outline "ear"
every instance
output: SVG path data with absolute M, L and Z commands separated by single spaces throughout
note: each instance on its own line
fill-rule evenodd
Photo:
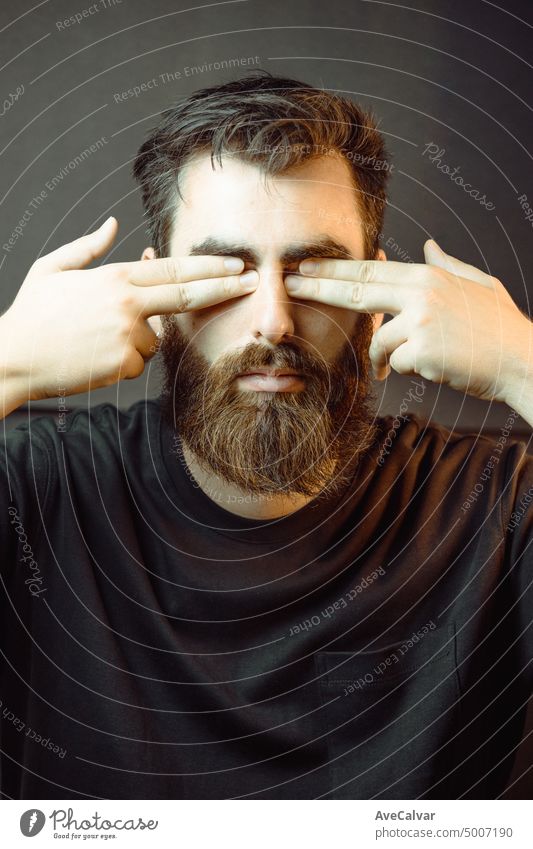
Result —
M 161 330 L 161 316 L 150 316 L 146 319 L 151 328 L 155 333 L 159 333 Z M 141 260 L 151 260 L 156 258 L 154 248 L 151 246 L 144 248 L 141 258 Z
M 384 318 L 384 313 L 375 313 L 373 319 L 374 333 L 378 330 L 382 323 Z M 378 261 L 387 261 L 387 257 L 383 249 L 379 248 L 377 252 L 375 259 Z

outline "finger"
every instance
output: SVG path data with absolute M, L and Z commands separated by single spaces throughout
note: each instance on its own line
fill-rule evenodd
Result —
M 394 349 L 389 358 L 389 365 L 397 372 L 404 375 L 416 375 L 420 373 L 416 370 L 416 355 L 408 340 Z
M 292 296 L 302 299 L 316 301 L 338 307 L 363 312 L 376 312 L 389 313 L 394 315 L 399 313 L 407 303 L 408 293 L 406 287 L 398 283 L 392 284 L 351 282 L 346 280 L 339 281 L 326 278 L 310 278 L 297 275 L 286 275 L 285 282 L 287 292 Z
M 118 224 L 116 219 L 111 216 L 97 230 L 76 239 L 39 258 L 36 262 L 34 272 L 43 273 L 50 273 L 83 268 L 91 262 L 106 253 L 110 248 L 116 236 Z
M 374 334 L 369 349 L 369 354 L 378 379 L 381 379 L 382 372 L 388 368 L 390 356 L 394 350 L 408 340 L 408 330 L 405 325 L 402 313 L 380 327 Z
M 407 341 L 395 348 L 389 358 L 389 363 L 392 368 L 400 374 L 409 375 L 419 375 L 427 372 L 424 367 L 424 363 L 420 361 L 420 354 L 417 363 L 416 351 L 411 341 L 408 339 Z M 434 378 L 426 377 L 426 380 L 434 380 L 437 384 L 442 381 L 438 378 L 443 378 L 443 368 L 441 368 Z
M 411 283 L 426 282 L 428 275 L 427 266 L 421 263 L 411 263 L 377 260 L 348 260 L 321 258 L 309 260 L 304 260 L 299 265 L 299 273 L 307 276 L 333 279 L 353 282 L 386 284 Z
M 144 260 L 121 264 L 126 269 L 130 283 L 137 286 L 154 286 L 172 283 L 185 283 L 191 281 L 233 275 L 243 270 L 244 264 L 242 259 L 232 257 L 210 256 L 186 256 L 182 257 L 166 257 L 158 259 Z
M 132 326 L 129 333 L 122 341 L 121 356 L 124 357 L 128 354 L 132 346 L 146 360 L 150 359 L 158 352 L 160 344 L 160 339 L 150 326 L 146 320 L 139 318 Z
M 141 299 L 141 312 L 145 317 L 157 315 L 180 313 L 195 310 L 199 310 L 233 298 L 239 297 L 250 293 L 256 289 L 259 279 L 257 271 L 253 270 L 244 274 L 205 280 L 197 280 L 188 283 L 154 286 L 144 289 L 139 287 L 139 292 Z
M 445 253 L 434 240 L 429 240 L 424 243 L 424 252 L 425 260 L 428 265 L 433 265 L 441 268 L 456 276 L 468 279 L 490 288 L 494 288 L 494 281 L 492 277 L 474 266 L 463 262 L 460 260 Z
M 145 360 L 151 359 L 155 355 L 159 349 L 160 343 L 160 339 L 151 327 L 147 321 L 141 320 L 136 323 L 132 336 L 132 340 L 139 352 Z

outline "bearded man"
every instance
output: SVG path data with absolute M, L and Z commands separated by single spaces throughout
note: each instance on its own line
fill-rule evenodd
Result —
M 498 279 L 445 253 L 431 239 L 424 244 L 425 263 L 390 262 L 380 246 L 391 160 L 374 116 L 349 99 L 288 79 L 261 73 L 200 91 L 165 112 L 134 158 L 133 174 L 140 186 L 150 238 L 140 261 L 86 266 L 109 250 L 117 234 L 117 219 L 37 260 L 0 323 L 3 416 L 31 400 L 70 395 L 138 376 L 158 350 L 162 392 L 123 411 L 108 403 L 74 411 L 58 423 L 43 415 L 16 427 L 3 438 L 3 466 L 1 693 L 8 719 L 2 725 L 1 791 L 9 798 L 284 798 L 415 799 L 496 798 L 506 787 L 531 690 L 532 536 L 533 460 L 510 430 L 519 414 L 533 426 L 533 327 Z M 372 378 L 385 379 L 392 368 L 409 378 L 409 399 L 419 401 L 429 380 L 510 406 L 509 424 L 499 439 L 458 433 L 423 418 L 405 404 L 397 416 L 378 416 Z

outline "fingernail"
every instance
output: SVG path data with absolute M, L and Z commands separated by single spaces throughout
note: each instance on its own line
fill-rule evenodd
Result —
M 315 261 L 309 260 L 305 260 L 300 263 L 299 268 L 301 272 L 309 274 L 313 274 L 317 272 L 319 267 L 319 263 Z
M 258 276 L 257 271 L 251 270 L 241 275 L 240 275 L 239 279 L 244 288 L 250 289 L 252 290 L 256 288 L 258 280 Z
M 244 263 L 242 259 L 238 258 L 230 258 L 232 257 L 224 259 L 224 265 L 227 270 L 235 272 L 240 271 L 244 267 Z
M 301 287 L 302 281 L 298 276 L 294 275 L 287 275 L 285 278 L 285 282 L 287 290 L 291 292 L 296 292 Z

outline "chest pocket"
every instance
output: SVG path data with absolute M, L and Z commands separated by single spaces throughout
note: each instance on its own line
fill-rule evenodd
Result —
M 315 667 L 321 692 L 321 726 L 327 738 L 330 786 L 325 798 L 373 799 L 456 798 L 453 770 L 461 761 L 460 747 L 453 738 L 460 729 L 460 693 L 456 667 L 455 628 L 453 624 L 438 628 L 426 625 L 404 639 L 375 650 L 319 652 L 315 655 Z

